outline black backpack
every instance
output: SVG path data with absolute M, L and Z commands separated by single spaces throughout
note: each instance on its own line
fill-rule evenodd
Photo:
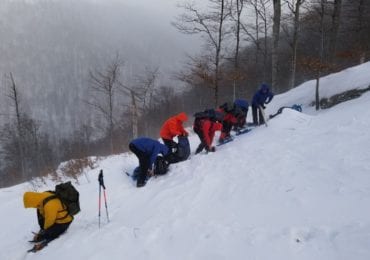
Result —
M 190 144 L 187 136 L 178 136 L 178 144 L 176 154 L 177 158 L 178 156 L 178 161 L 182 161 L 187 160 L 190 155 L 191 151 L 190 150 Z
M 215 117 L 215 110 L 213 109 L 207 109 L 201 112 L 198 112 L 194 114 L 195 120 L 199 119 L 203 119 L 207 118 L 211 119 Z
M 167 173 L 168 171 L 169 166 L 169 162 L 164 158 L 162 156 L 158 156 L 155 161 L 154 174 L 155 175 L 163 175 Z
M 48 191 L 54 194 L 48 197 L 43 200 L 43 206 L 49 201 L 53 199 L 59 199 L 66 208 L 68 214 L 72 216 L 77 214 L 80 210 L 79 199 L 79 193 L 71 183 L 70 181 L 63 183 L 62 183 L 55 186 L 55 191 Z

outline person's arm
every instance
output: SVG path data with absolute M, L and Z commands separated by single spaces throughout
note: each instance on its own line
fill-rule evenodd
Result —
M 271 92 L 269 92 L 268 96 L 265 103 L 266 104 L 270 103 L 274 96 L 275 95 Z
M 43 229 L 46 230 L 50 227 L 55 223 L 58 211 L 57 204 L 58 203 L 56 199 L 54 200 L 50 200 L 44 207 L 44 216 L 45 222 L 44 220 L 44 225 Z
M 206 144 L 208 148 L 210 148 L 212 144 L 211 141 L 210 136 L 209 132 L 210 133 L 211 122 L 207 120 L 205 120 L 203 124 L 202 131 L 203 133 L 203 137 Z

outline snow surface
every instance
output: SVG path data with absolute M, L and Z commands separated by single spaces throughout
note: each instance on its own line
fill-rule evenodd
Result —
M 280 106 L 303 103 L 303 113 L 287 109 L 280 115 L 269 121 L 268 127 L 262 126 L 244 135 L 237 136 L 234 141 L 219 147 L 215 153 L 194 155 L 187 161 L 171 165 L 169 175 L 151 179 L 145 187 L 138 189 L 123 171 L 132 171 L 138 162 L 135 156 L 127 153 L 109 157 L 99 162 L 99 167 L 82 175 L 77 186 L 80 193 L 82 210 L 77 216 L 67 232 L 37 254 L 24 252 L 33 245 L 27 242 L 38 229 L 35 210 L 23 208 L 22 196 L 24 192 L 35 188 L 40 191 L 51 189 L 56 185 L 49 180 L 37 187 L 27 183 L 0 190 L 1 223 L 0 244 L 0 260 L 15 259 L 87 259 L 91 260 L 110 259 L 159 259 L 163 260 L 184 259 L 218 259 L 345 260 L 349 259 L 370 260 L 370 108 L 370 93 L 365 93 L 361 97 L 318 112 L 307 106 L 314 98 L 314 84 L 311 80 L 285 94 L 276 96 L 268 107 L 267 114 L 275 112 Z M 323 78 L 321 82 L 322 94 L 329 95 L 353 88 L 363 88 L 370 85 L 370 62 Z M 104 171 L 110 221 L 108 224 L 105 209 L 102 206 L 101 229 L 98 228 L 98 184 L 97 179 L 100 168 Z M 191 146 L 194 151 L 199 141 L 195 135 L 190 135 Z

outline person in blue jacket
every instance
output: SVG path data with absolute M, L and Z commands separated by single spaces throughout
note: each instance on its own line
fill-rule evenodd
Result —
M 268 85 L 264 83 L 263 83 L 254 95 L 253 97 L 252 104 L 252 111 L 253 123 L 256 125 L 265 124 L 264 120 L 262 112 L 263 112 L 262 109 L 265 109 L 265 104 L 268 104 L 272 100 L 274 95 L 270 90 Z M 257 110 L 258 112 L 258 117 L 257 114 Z
M 249 105 L 247 100 L 243 99 L 236 99 L 234 102 L 235 118 L 236 116 L 237 122 L 234 126 L 234 130 L 238 131 L 240 129 L 246 126 L 246 122 L 247 118 L 248 110 Z
M 153 165 L 158 155 L 161 154 L 164 156 L 168 155 L 169 151 L 168 147 L 162 144 L 158 141 L 150 138 L 143 137 L 132 140 L 129 145 L 129 149 L 137 156 L 139 160 L 139 164 L 140 172 L 137 179 L 137 187 L 141 187 L 145 185 L 147 176 L 153 176 Z

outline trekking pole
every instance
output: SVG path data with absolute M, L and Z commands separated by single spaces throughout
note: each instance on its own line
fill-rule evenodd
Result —
M 98 177 L 99 183 L 99 192 L 98 207 L 98 213 L 99 223 L 99 227 L 100 229 L 100 225 L 101 209 L 101 187 L 102 185 L 100 183 L 100 174 L 102 174 L 102 170 L 99 175 L 99 179 Z
M 107 203 L 106 193 L 105 189 L 106 190 L 104 183 L 103 176 L 103 171 L 101 170 L 99 174 L 99 178 L 98 178 L 100 187 L 103 187 L 103 192 L 105 205 L 106 211 L 107 219 L 108 223 L 110 221 L 109 218 Z M 100 215 L 100 210 L 99 213 Z
M 260 114 L 261 114 L 264 121 L 265 126 L 268 127 L 268 125 L 266 121 L 265 113 L 261 105 L 259 106 Z

